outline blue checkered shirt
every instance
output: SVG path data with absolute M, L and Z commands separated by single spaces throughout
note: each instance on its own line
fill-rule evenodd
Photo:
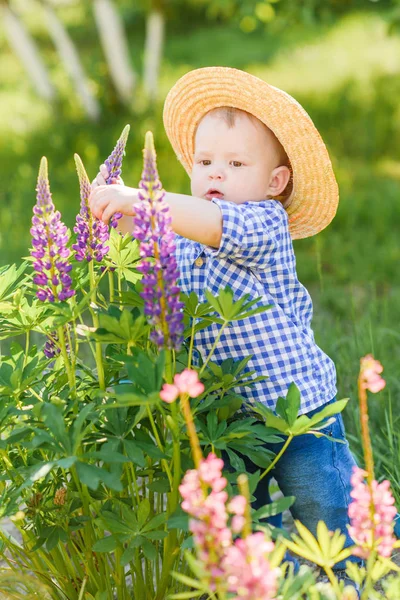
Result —
M 278 396 L 286 396 L 290 384 L 294 381 L 301 393 L 301 414 L 306 413 L 326 403 L 336 395 L 336 370 L 333 362 L 316 344 L 311 326 L 313 308 L 310 296 L 297 277 L 294 250 L 288 227 L 288 216 L 281 203 L 274 200 L 237 204 L 218 199 L 212 199 L 222 212 L 223 222 L 222 238 L 218 250 L 180 236 L 176 236 L 176 252 L 180 275 L 180 287 L 184 293 L 196 292 L 200 300 L 205 301 L 204 290 L 208 290 L 215 296 L 226 286 L 232 287 L 235 300 L 248 293 L 251 299 L 261 298 L 255 306 L 270 304 L 274 305 L 269 310 L 234 322 L 224 330 L 212 360 L 219 363 L 230 357 L 237 361 L 251 355 L 245 371 L 256 371 L 253 377 L 267 375 L 268 379 L 256 383 L 251 387 L 238 386 L 234 391 L 244 397 L 249 404 L 257 400 L 274 409 Z M 221 326 L 213 323 L 207 328 L 196 333 L 194 343 L 204 359 L 208 356 Z

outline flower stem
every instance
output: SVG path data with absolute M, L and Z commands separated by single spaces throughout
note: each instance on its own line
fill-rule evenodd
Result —
M 215 351 L 225 327 L 229 324 L 227 320 L 222 326 L 217 336 L 209 354 L 205 362 L 199 372 L 199 376 L 202 374 Z
M 200 465 L 200 463 L 203 457 L 199 441 L 193 419 L 192 411 L 191 411 L 188 394 L 185 393 L 181 395 L 180 400 L 181 409 L 184 416 L 187 428 L 192 454 L 196 470 Z
M 194 318 L 193 317 L 192 324 L 189 349 L 188 358 L 188 364 L 187 368 L 190 369 L 191 367 L 193 350 L 194 342 L 195 329 L 196 319 Z
M 64 327 L 59 325 L 58 330 L 59 343 L 60 342 L 61 353 L 63 357 L 65 368 L 67 372 L 68 379 L 69 385 L 71 392 L 72 397 L 75 398 L 76 396 L 76 391 L 75 374 L 71 368 L 66 346 Z
M 251 524 L 250 494 L 249 486 L 248 482 L 248 478 L 246 474 L 243 473 L 238 476 L 237 481 L 238 485 L 241 495 L 246 498 L 245 519 L 245 524 L 243 530 L 243 538 L 244 538 L 250 535 L 252 531 Z
M 96 350 L 95 357 L 99 381 L 99 386 L 101 390 L 105 390 L 105 384 L 104 369 L 103 365 L 101 343 L 96 340 L 95 345 Z M 93 301 L 96 302 L 96 288 L 94 268 L 93 261 L 89 262 L 90 288 L 92 295 Z M 95 311 L 92 311 L 93 323 L 97 330 L 99 326 L 98 316 Z
M 109 287 L 110 303 L 113 303 L 114 301 L 114 290 L 115 292 L 114 285 L 114 276 L 112 271 L 109 271 L 108 274 Z
M 293 438 L 293 434 L 290 434 L 287 439 L 282 448 L 279 452 L 275 457 L 271 463 L 262 474 L 260 477 L 260 480 L 264 478 L 273 468 L 280 458 L 283 455 Z
M 337 599 L 341 598 L 341 593 L 338 581 L 333 572 L 332 568 L 327 565 L 324 565 L 324 569 L 330 581 L 335 592 Z
M 358 392 L 360 412 L 361 427 L 362 439 L 364 455 L 365 467 L 368 474 L 367 479 L 370 486 L 374 477 L 374 465 L 371 441 L 370 437 L 368 421 L 369 422 L 367 396 L 367 392 L 365 388 L 362 384 L 361 377 L 358 378 Z

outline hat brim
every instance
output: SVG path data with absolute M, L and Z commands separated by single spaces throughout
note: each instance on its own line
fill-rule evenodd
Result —
M 338 204 L 338 188 L 327 149 L 319 133 L 308 114 L 298 102 L 287 93 L 246 72 L 236 69 L 224 67 L 207 67 L 191 71 L 180 78 L 170 91 L 165 101 L 163 117 L 167 135 L 179 160 L 190 177 L 193 161 L 195 134 L 200 121 L 211 109 L 224 106 L 234 107 L 251 113 L 272 130 L 284 148 L 289 158 L 293 172 L 293 189 L 289 201 L 285 206 L 289 217 L 289 226 L 293 240 L 314 235 L 326 227 L 335 216 Z

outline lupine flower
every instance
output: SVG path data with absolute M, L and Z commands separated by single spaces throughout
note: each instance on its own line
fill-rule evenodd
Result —
M 226 577 L 229 592 L 235 594 L 233 600 L 272 600 L 276 597 L 278 586 L 279 568 L 272 569 L 268 560 L 268 556 L 274 548 L 274 543 L 266 539 L 264 533 L 258 532 L 248 536 L 243 539 L 239 538 L 227 549 L 221 565 Z
M 232 545 L 232 534 L 229 524 L 229 518 L 232 513 L 237 517 L 244 513 L 246 499 L 241 496 L 234 497 L 227 507 L 228 494 L 225 490 L 228 481 L 222 476 L 223 460 L 210 453 L 206 459 L 202 459 L 198 468 L 187 472 L 179 488 L 182 498 L 182 509 L 192 517 L 189 523 L 189 527 L 193 534 L 198 557 L 202 561 L 205 571 L 209 577 L 208 584 L 213 591 L 219 586 L 225 587 L 226 583 L 225 571 L 221 566 L 227 551 Z
M 89 262 L 93 259 L 100 263 L 109 250 L 107 244 L 109 237 L 109 231 L 106 223 L 92 215 L 89 206 L 88 201 L 91 191 L 91 184 L 85 169 L 79 155 L 74 155 L 80 185 L 81 207 L 80 212 L 77 216 L 74 231 L 77 235 L 77 241 L 72 247 L 76 252 L 75 257 L 77 261 L 85 261 Z
M 43 349 L 43 351 L 46 357 L 50 359 L 55 357 L 60 354 L 61 351 L 59 346 L 55 343 L 58 341 L 58 336 L 56 331 L 52 332 L 52 336 L 47 338 L 47 340 Z
M 354 554 L 362 558 L 367 559 L 374 548 L 383 557 L 390 557 L 395 541 L 393 533 L 394 524 L 393 520 L 396 515 L 396 509 L 390 487 L 389 481 L 385 480 L 379 483 L 374 479 L 370 487 L 364 480 L 369 473 L 355 466 L 351 480 L 352 488 L 350 495 L 353 499 L 348 510 L 350 520 L 349 533 L 357 545 Z
M 147 132 L 144 153 L 144 165 L 141 180 L 139 184 L 139 202 L 135 204 L 134 228 L 133 236 L 140 241 L 140 255 L 143 259 L 137 269 L 144 275 L 142 281 L 144 288 L 141 295 L 144 300 L 144 309 L 150 323 L 154 328 L 151 334 L 151 338 L 158 346 L 178 349 L 182 343 L 183 323 L 183 304 L 179 300 L 179 288 L 176 283 L 179 275 L 175 255 L 174 233 L 171 228 L 171 218 L 168 205 L 165 201 L 165 194 L 158 176 L 156 164 L 156 156 L 152 134 Z
M 35 258 L 33 265 L 36 274 L 32 281 L 38 285 L 37 297 L 41 300 L 53 302 L 58 300 L 63 301 L 74 295 L 75 291 L 71 288 L 72 280 L 69 274 L 72 268 L 69 262 L 70 251 L 67 247 L 69 237 L 66 226 L 62 223 L 60 213 L 56 211 L 52 199 L 48 178 L 47 160 L 44 156 L 41 161 L 37 185 L 37 202 L 33 209 L 32 227 L 30 231 L 32 238 L 32 248 L 29 253 Z
M 232 542 L 232 535 L 228 525 L 229 516 L 226 507 L 226 503 L 228 496 L 225 489 L 227 482 L 222 476 L 223 461 L 211 453 L 207 458 L 201 461 L 201 469 L 195 470 L 190 470 L 186 473 L 179 490 L 183 498 L 182 509 L 194 518 L 190 520 L 189 527 L 193 534 L 198 557 L 203 563 L 205 572 L 209 575 L 209 584 L 211 589 L 215 590 L 217 585 L 223 582 L 223 571 L 219 568 L 226 549 Z M 206 483 L 202 477 L 209 469 L 212 474 Z M 207 496 L 206 491 L 208 487 L 212 487 L 210 492 Z
M 57 357 L 61 353 L 61 349 L 58 343 L 59 339 L 58 333 L 57 331 L 53 331 L 50 336 L 47 337 L 47 340 L 43 348 L 43 351 L 46 357 L 50 359 Z M 66 339 L 66 350 L 69 355 L 70 352 L 70 347 L 68 341 L 68 330 L 71 328 L 68 324 L 64 326 L 65 337 Z
M 201 394 L 204 390 L 204 385 L 199 381 L 198 374 L 196 371 L 190 369 L 186 369 L 181 373 L 174 376 L 174 384 L 164 384 L 160 395 L 161 399 L 168 403 L 174 402 L 180 394 L 187 393 L 190 397 L 195 398 Z
M 126 125 L 114 149 L 111 154 L 104 163 L 107 168 L 109 176 L 106 181 L 106 185 L 112 184 L 120 177 L 122 170 L 122 162 L 128 137 L 130 128 L 130 126 Z M 111 226 L 115 229 L 118 225 L 118 221 L 122 216 L 122 212 L 117 212 L 111 217 L 110 222 Z
M 380 391 L 385 387 L 386 383 L 384 379 L 380 375 L 383 371 L 383 367 L 381 363 L 377 359 L 376 361 L 370 353 L 364 357 L 360 359 L 360 384 L 366 389 L 373 393 L 376 393 Z

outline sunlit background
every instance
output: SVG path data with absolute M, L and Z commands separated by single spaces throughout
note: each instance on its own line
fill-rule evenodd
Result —
M 71 228 L 79 208 L 79 189 L 73 159 L 74 151 L 80 154 L 91 177 L 110 152 L 125 124 L 132 124 L 123 173 L 126 184 L 136 186 L 140 177 L 144 134 L 149 128 L 154 132 L 160 176 L 166 190 L 189 193 L 189 180 L 169 145 L 162 126 L 162 104 L 171 85 L 186 71 L 201 66 L 222 65 L 242 68 L 291 93 L 308 111 L 327 144 L 339 183 L 341 199 L 338 214 L 330 226 L 316 237 L 295 242 L 300 280 L 311 290 L 315 305 L 314 327 L 318 343 L 335 360 L 338 370 L 340 397 L 352 397 L 353 409 L 347 409 L 346 421 L 355 451 L 359 451 L 355 385 L 359 356 L 372 351 L 383 364 L 388 385 L 371 406 L 375 430 L 377 462 L 382 476 L 390 471 L 393 482 L 400 480 L 399 439 L 385 423 L 399 413 L 400 399 L 400 266 L 400 102 L 400 4 L 393 0 L 261 0 L 51 0 L 2 0 L 1 9 L 0 44 L 0 265 L 14 262 L 27 255 L 30 243 L 29 232 L 39 160 L 46 154 L 54 202 Z

